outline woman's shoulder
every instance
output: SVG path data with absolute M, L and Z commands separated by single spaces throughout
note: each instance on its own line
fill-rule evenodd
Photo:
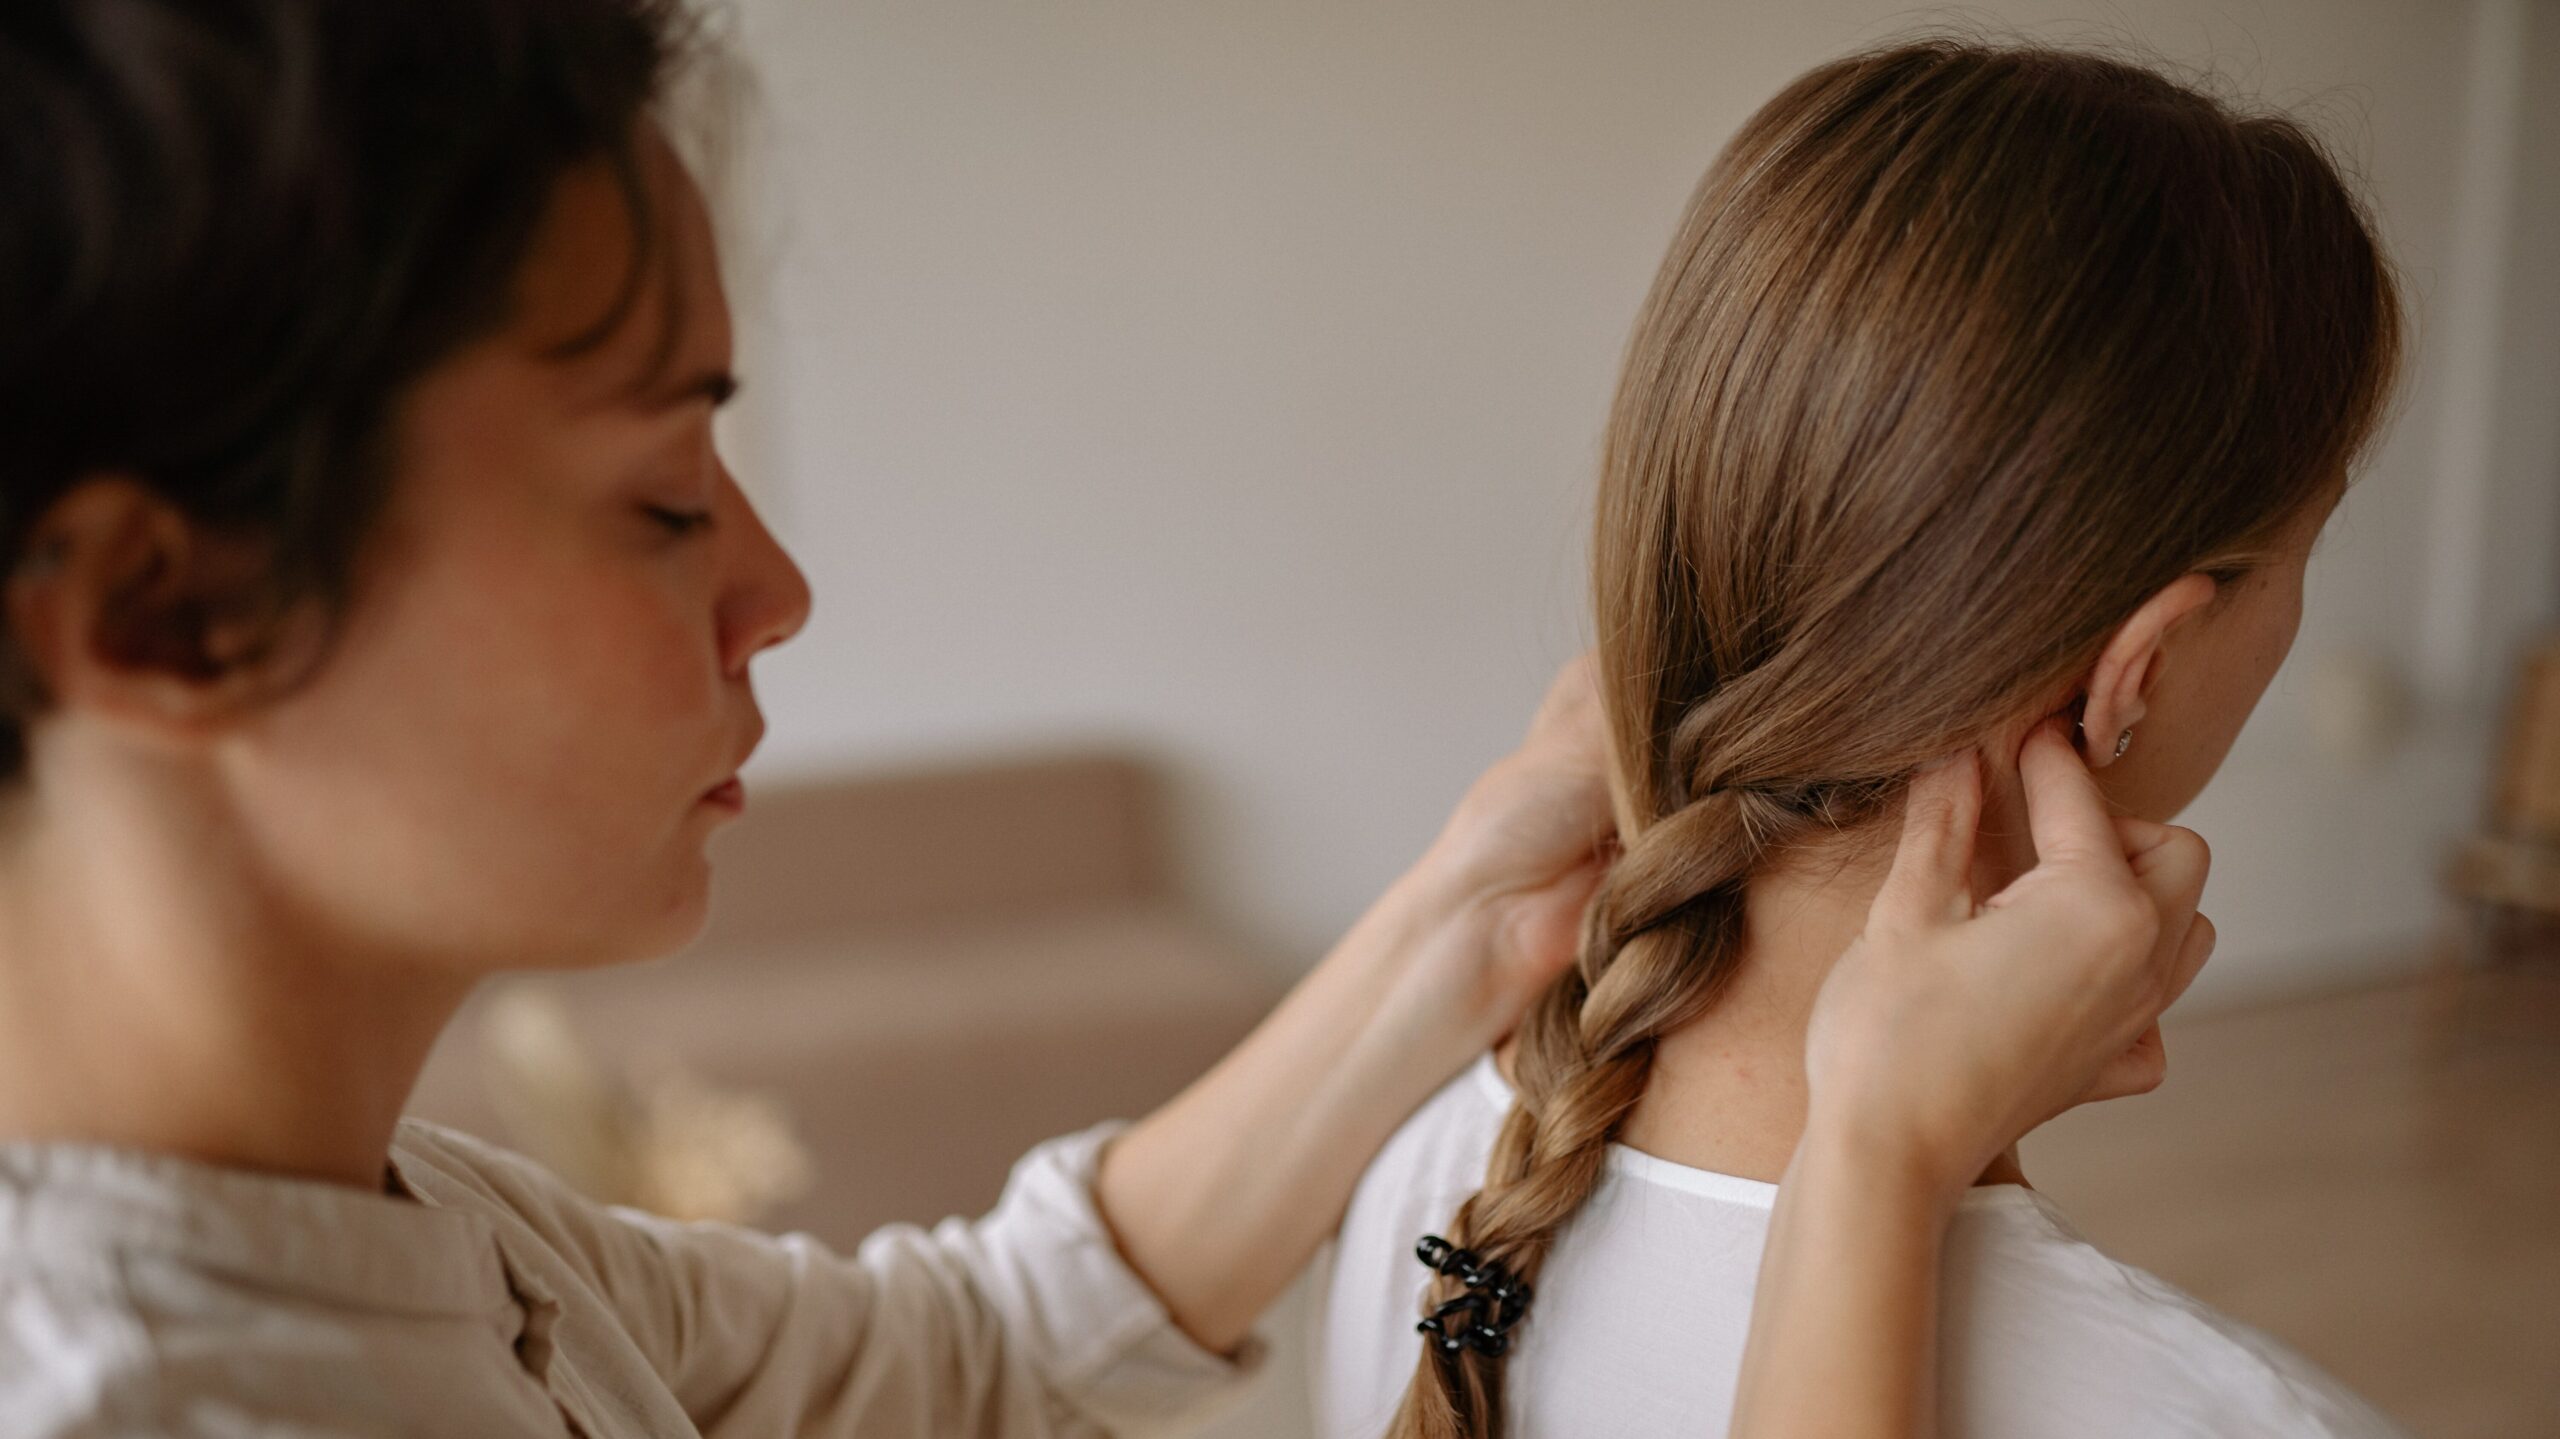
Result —
M 1332 1257 L 1338 1283 L 1345 1279 L 1364 1289 L 1382 1273 L 1402 1278 L 1406 1269 L 1421 1273 L 1410 1253 L 1421 1234 L 1444 1229 L 1459 1204 L 1481 1187 L 1487 1161 L 1511 1103 L 1510 1092 L 1488 1052 L 1466 1066 L 1407 1117 L 1373 1157 L 1353 1193 L 1337 1234 Z
M 1946 1265 L 1948 1332 L 1943 1376 L 1949 1411 L 1964 1414 L 1973 1433 L 2038 1433 L 2042 1417 L 2058 1412 L 2108 1416 L 2112 1426 L 2083 1431 L 2091 1434 L 2261 1436 L 2265 1439 L 2402 1439 L 2404 1431 L 2331 1375 L 2275 1337 L 2215 1309 L 2159 1276 L 2110 1256 L 2079 1231 L 2049 1198 L 2018 1188 L 2017 1202 L 1968 1209 L 1951 1233 Z
M 178 1155 L 76 1143 L 0 1146 L 0 1433 L 12 1435 L 315 1433 L 418 1433 L 417 1405 L 436 1402 L 442 1433 L 505 1433 L 501 1420 L 524 1410 L 513 1389 L 484 1382 L 470 1368 L 485 1352 L 486 1319 L 508 1300 L 507 1277 L 484 1220 L 333 1182 L 215 1165 Z
M 1495 1053 L 1488 1051 L 1450 1078 L 1400 1126 L 1371 1162 L 1363 1188 L 1391 1185 L 1405 1194 L 1419 1188 L 1436 1198 L 1445 1195 L 1452 1206 L 1481 1185 L 1486 1160 L 1512 1104 L 1513 1094 L 1498 1065 Z
M 413 1190 L 436 1189 L 434 1196 L 422 1193 L 417 1197 L 453 1201 L 466 1192 L 492 1203 L 551 1202 L 575 1192 L 537 1161 L 476 1135 L 413 1117 L 403 1117 L 395 1128 L 390 1152 L 393 1170 L 403 1185 Z
M 1317 1266 L 1310 1339 L 1313 1398 L 1320 1434 L 1375 1434 L 1383 1431 L 1420 1348 L 1413 1331 L 1424 1272 L 1413 1253 L 1422 1234 L 1444 1231 L 1457 1206 L 1481 1184 L 1487 1159 L 1509 1106 L 1509 1092 L 1488 1053 L 1467 1065 L 1411 1114 L 1375 1155 L 1355 1189 L 1328 1254 Z

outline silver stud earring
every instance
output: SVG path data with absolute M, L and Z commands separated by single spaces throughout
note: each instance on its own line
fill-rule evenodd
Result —
M 2128 728 L 2121 732 L 2114 748 L 2112 758 L 2122 758 L 2130 748 L 2133 736 L 2133 730 Z M 2082 748 L 2086 749 L 2087 739 L 2084 723 L 2075 720 L 2074 725 L 2075 739 Z

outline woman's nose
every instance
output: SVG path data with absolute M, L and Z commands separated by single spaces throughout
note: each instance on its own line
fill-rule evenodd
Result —
M 789 640 L 806 624 L 813 598 L 804 573 L 762 522 L 745 494 L 730 477 L 726 482 L 736 505 L 730 573 L 721 601 L 719 621 L 723 665 L 732 675 L 743 676 L 748 661 L 761 651 Z

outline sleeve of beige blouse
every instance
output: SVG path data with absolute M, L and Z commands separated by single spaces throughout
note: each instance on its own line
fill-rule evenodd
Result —
M 577 1268 L 707 1439 L 899 1439 L 1084 1439 L 1196 1424 L 1243 1390 L 1262 1367 L 1268 1349 L 1259 1334 L 1224 1356 L 1202 1349 L 1173 1324 L 1161 1302 L 1121 1257 L 1093 1197 L 1101 1150 L 1124 1126 L 1116 1122 L 1042 1144 L 1017 1163 L 998 1205 L 983 1218 L 882 1229 L 845 1255 L 805 1235 L 776 1236 L 732 1225 L 680 1222 L 582 1200 L 532 1162 L 449 1133 L 420 1132 L 470 1169 L 474 1186 L 529 1224 Z
M 1143 1433 L 1204 1418 L 1260 1370 L 1266 1347 L 1258 1336 L 1223 1357 L 1199 1348 L 1172 1323 L 1159 1300 L 1121 1257 L 1092 1197 L 1100 1151 L 1122 1126 L 1116 1123 L 1045 1143 L 1019 1161 L 996 1208 L 980 1219 L 881 1229 L 844 1256 L 803 1235 L 775 1237 L 731 1226 L 680 1223 L 614 1210 L 646 1244 L 648 1274 L 607 1276 L 613 1300 L 705 1436 L 983 1436 L 1012 1439 Z

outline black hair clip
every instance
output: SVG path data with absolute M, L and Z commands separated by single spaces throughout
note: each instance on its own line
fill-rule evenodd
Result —
M 1467 1292 L 1440 1304 L 1417 1324 L 1417 1331 L 1431 1335 L 1436 1348 L 1446 1356 L 1468 1348 L 1487 1358 L 1501 1358 L 1508 1350 L 1510 1330 L 1524 1318 L 1533 1295 L 1532 1287 L 1498 1262 L 1488 1260 L 1432 1234 L 1418 1241 L 1415 1255 L 1428 1269 L 1459 1280 Z

